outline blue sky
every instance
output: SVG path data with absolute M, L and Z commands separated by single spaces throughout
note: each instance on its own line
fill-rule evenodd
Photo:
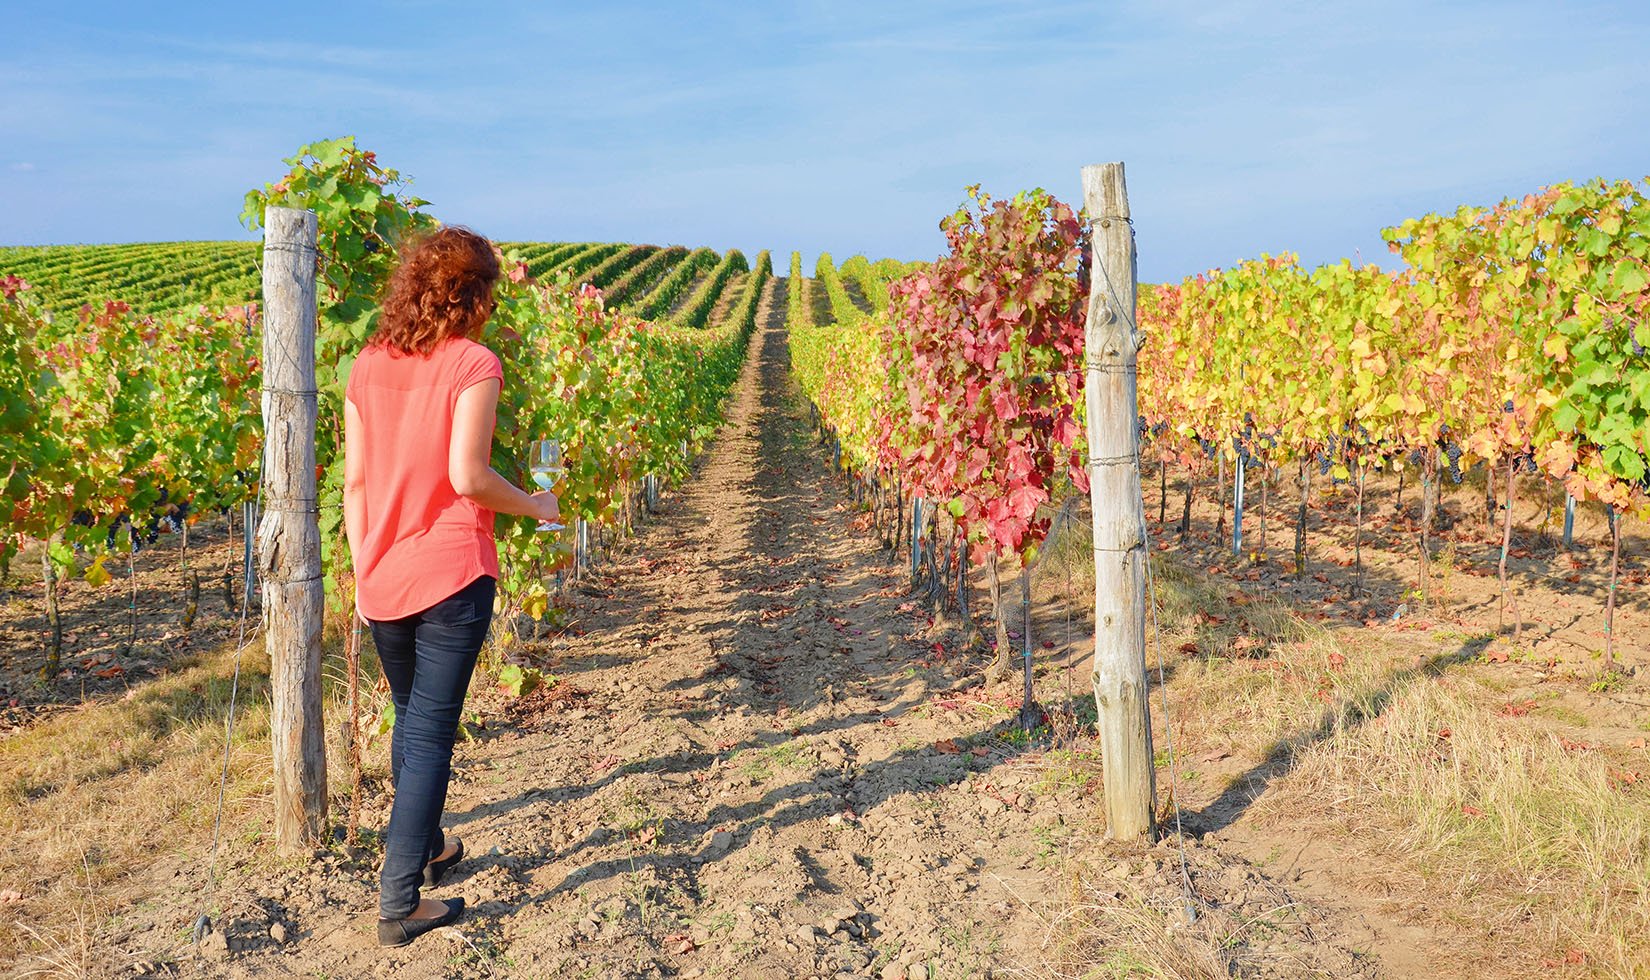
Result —
M 937 223 L 976 181 L 998 196 L 1036 185 L 1075 201 L 1083 163 L 1126 161 L 1143 280 L 1166 280 L 1267 252 L 1298 251 L 1309 264 L 1351 256 L 1385 260 L 1378 229 L 1412 215 L 1521 194 L 1557 180 L 1650 175 L 1650 2 L 1326 2 L 1008 3 L 931 2 L 726 4 L 636 3 L 11 4 L 8 41 L 0 53 L 0 244 L 249 237 L 236 221 L 243 192 L 282 173 L 280 160 L 311 139 L 351 133 L 414 180 L 437 214 L 500 239 L 643 241 L 802 252 L 928 258 L 943 248 Z

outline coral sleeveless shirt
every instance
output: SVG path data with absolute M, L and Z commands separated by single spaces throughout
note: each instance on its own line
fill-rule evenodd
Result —
M 502 379 L 501 360 L 489 349 L 465 337 L 444 342 L 426 357 L 373 346 L 362 352 L 352 367 L 345 394 L 360 414 L 359 448 L 364 463 L 366 512 L 361 553 L 354 555 L 359 611 L 367 620 L 384 621 L 408 617 L 434 606 L 484 575 L 499 576 L 493 512 L 456 493 L 449 479 L 449 453 L 456 402 L 461 391 L 487 379 Z

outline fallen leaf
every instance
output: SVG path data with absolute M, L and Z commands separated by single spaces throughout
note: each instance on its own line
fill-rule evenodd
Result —
M 934 742 L 934 748 L 942 754 L 958 754 L 961 750 L 958 744 L 954 739 L 947 738 Z
M 979 758 L 983 758 L 989 755 L 989 749 L 982 746 L 978 746 L 971 749 L 970 751 L 972 756 Z
M 119 676 L 125 673 L 125 668 L 119 665 L 115 665 L 101 670 L 95 671 L 94 675 L 98 677 L 107 679 Z
M 674 955 L 682 955 L 693 952 L 697 947 L 693 940 L 686 934 L 680 933 L 664 936 L 664 942 L 669 950 Z
M 1475 806 L 1463 804 L 1460 809 L 1464 815 L 1472 817 L 1479 817 L 1483 815 L 1483 811 Z

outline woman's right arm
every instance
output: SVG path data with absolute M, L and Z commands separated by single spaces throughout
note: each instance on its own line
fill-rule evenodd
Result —
M 529 494 L 507 481 L 491 468 L 491 452 L 500 382 L 496 377 L 468 386 L 459 394 L 454 411 L 452 437 L 449 455 L 449 479 L 457 493 L 496 513 L 534 517 L 542 521 L 553 521 L 559 519 L 559 505 L 554 494 L 548 491 Z

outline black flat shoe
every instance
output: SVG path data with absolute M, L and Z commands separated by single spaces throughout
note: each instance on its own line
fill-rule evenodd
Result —
M 444 901 L 449 912 L 439 917 L 430 919 L 379 919 L 377 924 L 379 944 L 383 947 L 399 947 L 407 945 L 419 936 L 452 923 L 458 919 L 463 911 L 466 902 L 461 898 Z
M 465 853 L 463 843 L 460 838 L 453 838 L 456 848 L 451 857 L 443 860 L 435 860 L 427 863 L 424 870 L 424 886 L 428 888 L 436 887 L 447 872 L 463 858 Z

